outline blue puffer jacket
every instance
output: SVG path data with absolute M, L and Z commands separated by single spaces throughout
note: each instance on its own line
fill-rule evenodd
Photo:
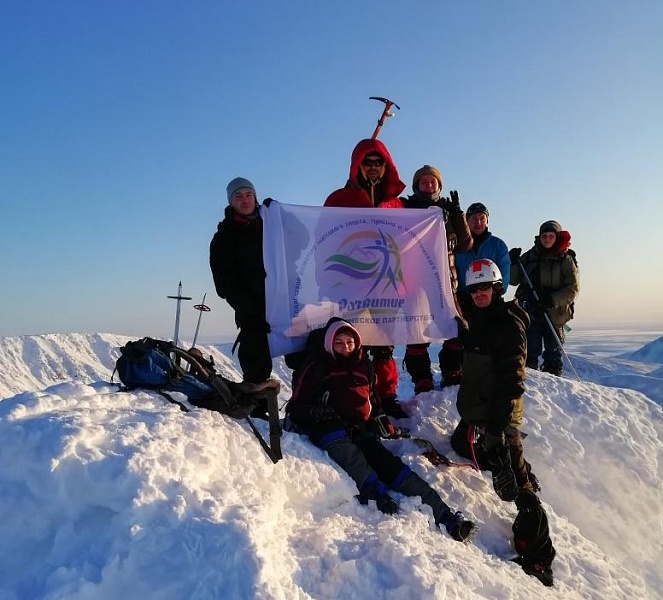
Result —
M 466 292 L 465 277 L 466 271 L 469 265 L 475 260 L 484 258 L 491 260 L 496 263 L 502 275 L 504 293 L 506 293 L 508 287 L 510 276 L 510 259 L 508 253 L 508 248 L 504 241 L 487 231 L 478 238 L 480 239 L 475 238 L 473 248 L 465 252 L 455 254 L 456 269 L 458 274 L 459 292 Z

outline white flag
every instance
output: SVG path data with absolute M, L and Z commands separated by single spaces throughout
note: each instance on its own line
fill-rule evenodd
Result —
M 360 332 L 364 344 L 376 346 L 433 342 L 457 336 L 457 327 L 454 318 L 457 314 L 451 289 L 443 211 L 437 207 L 428 209 L 327 208 L 284 204 L 274 201 L 260 208 L 264 226 L 263 254 L 266 272 L 266 316 L 271 328 L 269 343 L 272 356 L 279 356 L 303 348 L 308 333 L 313 329 L 324 326 L 331 317 L 338 316 L 352 323 Z

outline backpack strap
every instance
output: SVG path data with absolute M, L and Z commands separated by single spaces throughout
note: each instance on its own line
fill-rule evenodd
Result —
M 280 388 L 279 382 L 275 380 L 267 380 L 258 385 L 247 382 L 233 384 L 233 389 L 242 394 L 252 395 L 258 392 L 264 391 L 268 392 L 267 399 L 270 433 L 270 445 L 265 441 L 248 415 L 244 417 L 261 445 L 274 464 L 283 458 L 280 443 L 282 429 L 279 418 L 278 405 L 278 392 Z M 184 350 L 173 346 L 172 351 L 178 356 L 189 363 L 191 370 L 209 382 L 229 408 L 236 402 L 235 395 L 227 383 L 211 368 L 201 362 L 199 358 Z
M 283 458 L 281 449 L 280 440 L 282 433 L 282 428 L 279 416 L 278 401 L 278 392 L 280 388 L 279 382 L 275 380 L 269 379 L 259 384 L 253 384 L 246 382 L 237 384 L 237 389 L 246 393 L 254 393 L 260 391 L 272 391 L 267 396 L 269 430 L 270 444 L 268 445 L 258 431 L 250 417 L 246 416 L 245 418 L 256 436 L 261 445 L 274 464 Z

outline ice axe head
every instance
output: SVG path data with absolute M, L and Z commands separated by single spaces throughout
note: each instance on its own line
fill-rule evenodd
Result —
M 381 115 L 378 120 L 377 125 L 370 139 L 376 139 L 380 130 L 383 125 L 386 118 L 394 116 L 394 113 L 390 112 L 390 108 L 393 106 L 400 110 L 400 108 L 397 104 L 390 100 L 386 98 L 382 97 L 369 97 L 369 99 L 377 100 L 383 102 L 385 106 Z

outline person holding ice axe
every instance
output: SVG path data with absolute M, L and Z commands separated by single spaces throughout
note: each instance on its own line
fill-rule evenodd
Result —
M 386 117 L 391 116 L 389 109 L 392 105 L 398 107 L 392 102 L 383 98 L 373 98 L 385 102 L 385 108 L 371 139 L 361 139 L 352 152 L 349 177 L 344 187 L 336 190 L 329 195 L 324 204 L 325 207 L 384 208 L 404 208 L 399 196 L 407 186 L 400 180 L 398 171 L 389 152 L 384 144 L 376 138 Z M 404 418 L 408 417 L 396 399 L 396 392 L 398 380 L 398 370 L 393 357 L 393 346 L 366 347 L 372 356 L 377 379 L 376 390 L 381 399 L 384 412 L 395 418 Z

